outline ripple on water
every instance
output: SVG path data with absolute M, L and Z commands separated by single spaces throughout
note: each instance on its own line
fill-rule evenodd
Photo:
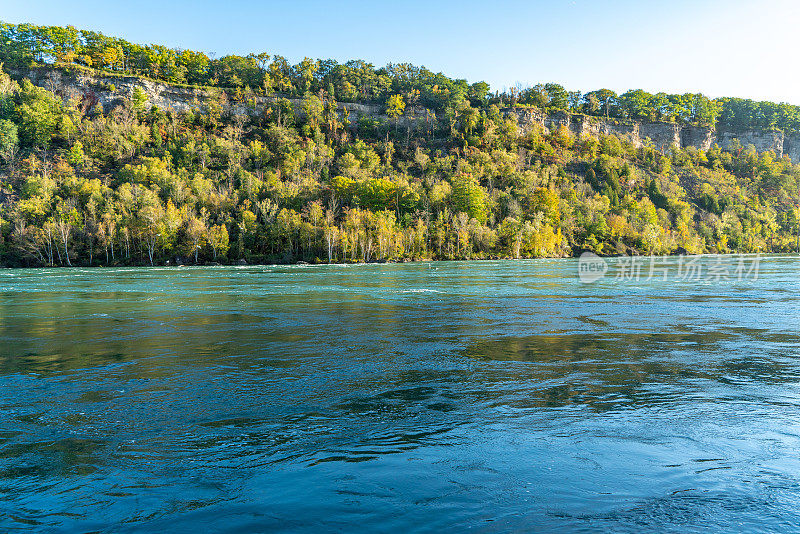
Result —
M 577 283 L 575 260 L 338 266 L 297 266 L 19 271 L 3 271 L 0 325 L 0 529 L 56 531 L 352 531 L 484 530 L 489 531 L 798 531 L 800 420 L 800 290 L 796 257 L 764 257 L 758 283 L 711 286 L 606 280 L 593 286 Z

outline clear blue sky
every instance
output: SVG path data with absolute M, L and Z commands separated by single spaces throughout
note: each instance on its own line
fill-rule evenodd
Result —
M 372 1 L 275 0 L 175 1 L 0 0 L 0 20 L 74 26 L 123 37 L 133 42 L 162 44 L 223 54 L 264 51 L 296 61 L 304 57 L 366 60 L 378 65 L 406 61 L 470 81 L 485 80 L 495 89 L 521 83 L 529 86 L 541 81 L 557 81 L 570 89 L 589 90 L 606 87 L 622 92 L 630 88 L 672 92 L 703 92 L 710 96 L 736 96 L 800 103 L 800 78 L 797 55 L 800 45 L 800 3 L 795 0 L 662 0 L 557 0 L 547 1 L 497 0 L 491 2 L 440 0 L 394 2 Z

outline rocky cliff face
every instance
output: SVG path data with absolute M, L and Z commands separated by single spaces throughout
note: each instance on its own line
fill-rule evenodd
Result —
M 580 115 L 563 112 L 546 112 L 535 109 L 505 109 L 506 115 L 515 115 L 520 125 L 524 128 L 536 124 L 548 130 L 565 126 L 575 135 L 590 134 L 613 134 L 629 140 L 637 147 L 648 143 L 661 151 L 674 146 L 685 148 L 690 146 L 707 151 L 714 143 L 724 150 L 731 148 L 734 140 L 738 140 L 744 148 L 752 144 L 759 153 L 773 151 L 777 157 L 789 156 L 794 163 L 800 161 L 800 135 L 794 134 L 786 135 L 782 132 L 747 129 L 737 130 L 691 126 L 682 126 L 675 123 L 627 121 Z
M 121 105 L 127 100 L 132 100 L 136 88 L 140 89 L 147 98 L 147 105 L 177 112 L 202 111 L 204 101 L 218 97 L 218 92 L 201 88 L 176 86 L 131 76 L 102 76 L 77 69 L 73 72 L 47 68 L 36 68 L 23 71 L 10 71 L 15 78 L 28 78 L 36 85 L 47 89 L 62 97 L 66 101 L 76 101 L 86 109 L 101 105 L 105 114 Z M 256 115 L 282 95 L 268 96 L 255 96 L 250 103 L 235 102 L 227 98 L 220 98 L 224 112 L 236 115 Z M 387 119 L 383 106 L 373 104 L 353 103 L 339 103 L 338 108 L 354 125 L 361 116 Z M 415 108 L 407 111 L 407 115 L 399 120 L 401 124 L 425 117 L 425 109 Z M 302 116 L 301 99 L 289 97 L 297 114 Z
M 546 112 L 536 109 L 504 109 L 506 116 L 515 116 L 522 129 L 537 125 L 549 130 L 564 125 L 575 135 L 613 134 L 629 140 L 637 147 L 649 143 L 662 151 L 672 147 L 694 147 L 706 151 L 714 144 L 728 150 L 736 138 L 745 147 L 752 144 L 759 153 L 773 151 L 778 158 L 787 155 L 794 162 L 800 161 L 800 134 L 786 135 L 782 132 L 746 129 L 740 130 L 677 125 L 672 123 L 628 121 L 588 116 L 560 111 Z M 12 77 L 29 78 L 34 84 L 49 89 L 66 100 L 75 99 L 86 109 L 100 104 L 106 113 L 133 97 L 135 88 L 139 88 L 146 96 L 148 105 L 180 112 L 192 110 L 202 111 L 203 102 L 217 95 L 207 89 L 173 86 L 136 77 L 99 75 L 78 69 L 70 72 L 49 68 L 38 68 L 22 71 L 11 71 Z M 360 117 L 387 119 L 382 105 L 339 102 L 339 110 L 354 126 Z M 234 114 L 258 114 L 276 98 L 256 96 L 250 104 L 222 99 L 223 111 Z M 407 109 L 406 115 L 399 120 L 402 125 L 428 119 L 427 110 L 421 108 Z M 289 97 L 298 115 L 302 115 L 300 99 Z

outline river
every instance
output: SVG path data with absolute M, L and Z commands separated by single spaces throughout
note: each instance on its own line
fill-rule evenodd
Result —
M 800 258 L 788 256 L 747 257 L 749 277 L 715 270 L 719 257 L 699 258 L 704 275 L 687 278 L 683 259 L 665 257 L 636 275 L 618 261 L 598 280 L 582 280 L 576 259 L 351 265 L 17 270 L 0 270 L 0 530 L 58 532 L 263 532 L 409 532 L 476 531 L 685 532 L 695 530 L 785 532 L 800 527 Z

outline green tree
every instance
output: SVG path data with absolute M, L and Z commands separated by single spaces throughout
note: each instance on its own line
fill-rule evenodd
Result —
M 13 160 L 17 152 L 19 142 L 17 126 L 12 121 L 5 119 L 0 119 L 0 157 L 3 161 L 8 162 Z
M 198 256 L 199 250 L 205 242 L 208 235 L 208 228 L 204 221 L 194 216 L 187 222 L 186 234 L 191 244 L 191 248 L 196 264 L 198 261 Z
M 39 148 L 47 148 L 50 144 L 57 131 L 61 112 L 61 102 L 55 96 L 43 89 L 33 86 L 30 81 L 25 80 L 20 91 L 20 104 L 17 108 L 20 139 L 25 146 Z
M 487 215 L 486 198 L 485 190 L 480 186 L 474 176 L 464 174 L 456 177 L 451 181 L 452 189 L 452 203 L 455 212 L 463 212 L 482 223 L 486 222 Z
M 397 130 L 397 125 L 399 117 L 402 116 L 405 110 L 406 104 L 402 96 L 400 95 L 393 95 L 388 98 L 386 105 L 386 111 L 387 115 L 394 120 L 395 124 L 395 130 Z
M 213 252 L 213 259 L 216 260 L 219 255 L 225 255 L 229 249 L 229 234 L 226 225 L 215 225 L 208 229 L 207 240 Z

